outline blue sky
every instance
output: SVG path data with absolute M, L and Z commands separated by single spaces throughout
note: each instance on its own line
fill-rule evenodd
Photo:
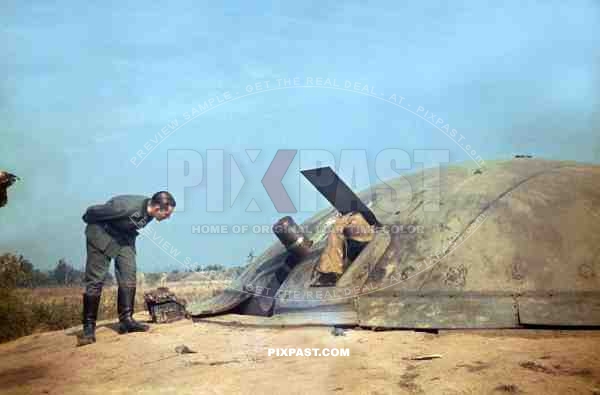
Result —
M 184 2 L 166 5 L 143 2 L 118 2 L 89 5 L 72 1 L 58 3 L 9 1 L 3 4 L 0 107 L 4 122 L 0 147 L 0 166 L 24 178 L 10 190 L 9 205 L 0 211 L 0 250 L 25 254 L 38 268 L 49 269 L 63 256 L 82 269 L 85 257 L 82 215 L 86 207 L 122 193 L 149 194 L 167 187 L 167 151 L 190 148 L 201 153 L 210 172 L 216 165 L 206 163 L 206 150 L 221 149 L 235 158 L 246 181 L 234 206 L 220 213 L 206 212 L 206 180 L 175 198 L 185 202 L 185 209 L 152 229 L 193 262 L 239 265 L 252 247 L 258 252 L 275 240 L 271 234 L 191 234 L 193 224 L 270 224 L 287 213 L 278 213 L 259 182 L 278 149 L 327 149 L 338 160 L 342 149 L 365 149 L 371 170 L 377 153 L 384 149 L 449 149 L 451 162 L 471 160 L 456 143 L 422 119 L 381 100 L 352 92 L 328 89 L 287 89 L 270 91 L 236 100 L 203 114 L 165 139 L 137 168 L 129 160 L 167 124 L 213 96 L 245 91 L 246 85 L 283 78 L 327 78 L 367 84 L 384 97 L 396 93 L 413 106 L 427 108 L 456 129 L 484 160 L 507 159 L 520 151 L 548 158 L 599 162 L 600 158 L 599 108 L 600 8 L 597 2 L 508 2 L 504 7 L 476 2 L 415 4 L 317 1 L 297 3 L 227 2 L 222 7 L 209 2 Z M 143 271 L 185 269 L 145 238 L 138 242 L 138 267 Z M 294 203 L 299 207 L 299 189 L 310 190 L 296 175 L 300 167 L 298 154 L 284 179 Z M 254 164 L 248 159 L 245 149 L 263 150 Z M 254 197 L 261 209 L 260 213 L 244 211 Z M 360 180 L 354 187 L 361 188 L 377 180 L 371 175 L 369 180 Z M 299 221 L 309 217 L 310 211 L 293 214 Z M 328 206 L 321 198 L 319 208 Z

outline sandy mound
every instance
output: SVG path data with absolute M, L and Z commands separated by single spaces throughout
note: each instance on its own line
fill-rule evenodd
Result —
M 451 331 L 434 334 L 405 331 L 374 332 L 363 330 L 346 330 L 343 336 L 334 336 L 328 327 L 281 328 L 260 326 L 266 321 L 242 316 L 230 316 L 227 321 L 194 323 L 186 320 L 164 325 L 153 325 L 150 333 L 118 335 L 112 323 L 105 323 L 98 329 L 96 345 L 75 348 L 77 329 L 33 335 L 0 346 L 0 386 L 2 393 L 19 394 L 132 394 L 255 394 L 259 393 L 314 394 L 328 393 L 373 394 L 422 393 L 447 394 L 470 393 L 511 393 L 600 394 L 600 332 L 511 330 L 507 331 Z M 329 357 L 268 356 L 268 348 L 348 348 L 351 356 Z M 441 354 L 443 358 L 425 361 L 410 360 L 414 355 Z M 183 343 L 197 354 L 179 354 L 174 349 Z M 148 318 L 140 313 L 139 319 Z

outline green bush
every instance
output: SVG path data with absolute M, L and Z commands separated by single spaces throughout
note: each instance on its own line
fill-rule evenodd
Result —
M 33 303 L 31 306 L 31 311 L 34 317 L 34 321 L 36 322 L 35 330 L 56 330 L 65 329 L 80 324 L 82 315 L 81 305 L 77 305 L 66 301 L 61 302 L 39 303 Z
M 32 311 L 28 307 L 26 303 L 8 288 L 0 288 L 0 324 L 0 342 L 4 342 L 10 340 L 32 333 L 35 326 L 35 318 Z

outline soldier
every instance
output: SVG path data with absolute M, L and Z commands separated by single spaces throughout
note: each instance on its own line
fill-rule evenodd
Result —
M 19 178 L 13 174 L 0 170 L 0 207 L 4 207 L 6 205 L 8 200 L 7 195 L 7 189 L 14 184 L 15 181 L 19 180 Z
M 88 224 L 85 231 L 87 242 L 87 258 L 85 274 L 85 292 L 83 296 L 83 335 L 78 345 L 85 345 L 95 342 L 95 327 L 104 279 L 109 269 L 111 260 L 115 259 L 115 272 L 118 285 L 117 306 L 119 318 L 119 333 L 148 331 L 149 327 L 133 319 L 136 288 L 136 251 L 135 242 L 139 230 L 155 219 L 159 222 L 169 218 L 175 209 L 176 203 L 172 195 L 164 190 L 149 198 L 145 196 L 131 195 L 115 196 L 106 203 L 89 207 L 82 218 Z
M 347 268 L 349 253 L 348 242 L 353 241 L 362 246 L 374 239 L 374 229 L 365 219 L 362 214 L 356 212 L 352 212 L 345 215 L 338 214 L 332 229 L 329 235 L 325 248 L 320 257 L 314 273 L 313 285 L 317 286 L 328 285 L 334 285 Z

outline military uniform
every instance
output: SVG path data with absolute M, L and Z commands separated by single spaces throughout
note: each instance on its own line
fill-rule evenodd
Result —
M 82 219 L 88 224 L 85 231 L 87 244 L 87 257 L 85 277 L 86 293 L 93 294 L 101 292 L 104 279 L 108 272 L 111 260 L 115 259 L 115 271 L 117 282 L 120 287 L 136 287 L 136 249 L 135 244 L 138 231 L 149 223 L 152 219 L 147 213 L 147 206 L 150 199 L 144 196 L 134 195 L 121 195 L 113 198 L 103 205 L 95 205 L 88 208 Z
M 356 212 L 352 212 L 345 215 L 340 215 L 336 220 L 329 234 L 326 246 L 320 257 L 314 273 L 313 285 L 331 285 L 337 281 L 347 268 L 348 260 L 348 241 L 353 241 L 363 245 L 373 240 L 375 235 L 374 229 L 365 219 L 362 214 Z
M 120 324 L 119 331 L 123 333 L 148 330 L 147 326 L 137 322 L 132 318 L 135 302 L 136 284 L 136 239 L 139 234 L 138 230 L 147 225 L 153 218 L 147 214 L 147 208 L 150 200 L 147 196 L 133 195 L 122 195 L 114 197 L 104 204 L 91 206 L 86 211 L 82 218 L 87 224 L 85 232 L 87 248 L 87 257 L 85 275 L 85 292 L 83 296 L 83 335 L 79 342 L 79 346 L 95 342 L 95 328 L 97 316 L 103 285 L 112 260 L 115 259 L 115 272 L 118 285 L 117 306 Z

